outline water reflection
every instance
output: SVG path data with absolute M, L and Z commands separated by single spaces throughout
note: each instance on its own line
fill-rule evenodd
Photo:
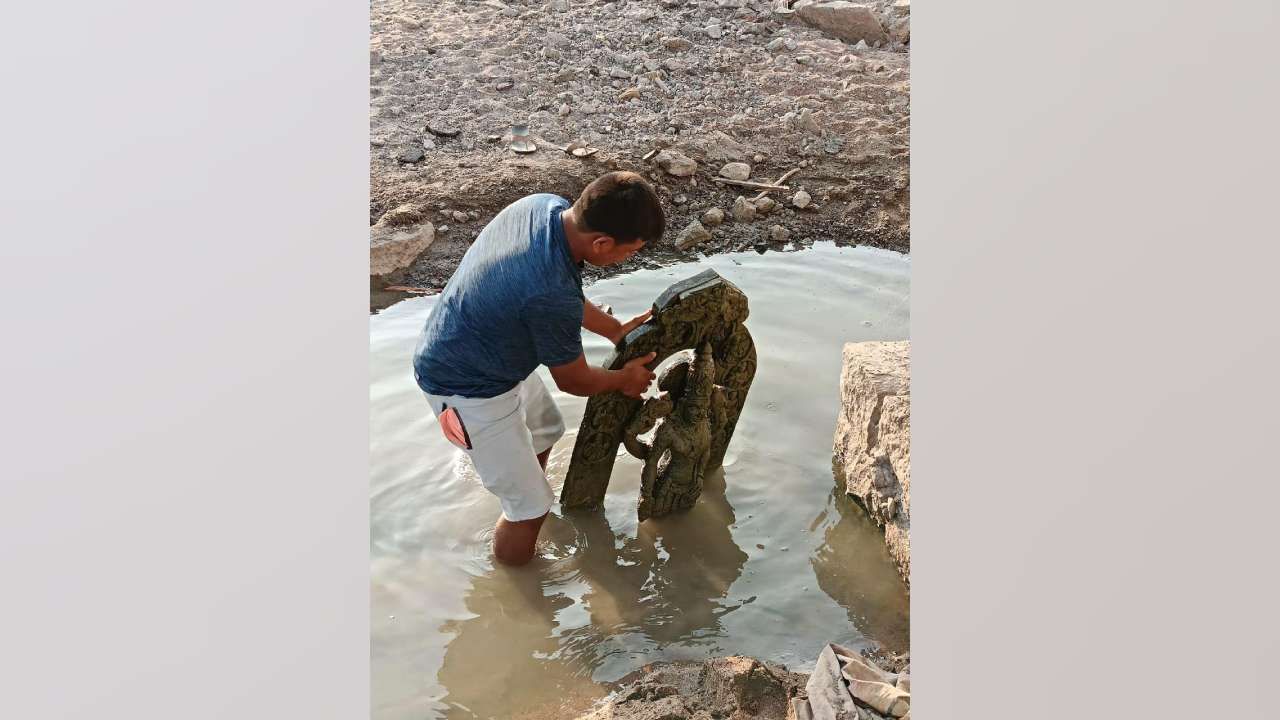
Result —
M 849 619 L 860 632 L 876 639 L 894 652 L 904 652 L 909 646 L 909 595 L 883 542 L 883 533 L 857 504 L 839 488 L 833 487 L 825 508 L 814 520 L 813 527 L 823 529 L 823 541 L 813 552 L 810 559 L 819 587 L 848 613 Z
M 712 654 L 716 639 L 726 635 L 719 620 L 741 604 L 724 602 L 749 557 L 732 539 L 734 512 L 725 495 L 724 477 L 718 472 L 708 478 L 700 501 L 689 512 L 616 531 L 603 511 L 548 517 L 538 558 L 525 568 L 492 567 L 474 578 L 464 603 L 472 618 L 444 623 L 440 631 L 451 635 L 438 678 L 448 693 L 443 698 L 448 718 L 571 717 L 608 691 L 598 682 L 614 680 L 634 668 L 637 657 L 651 658 L 665 647 L 678 646 L 684 656 Z

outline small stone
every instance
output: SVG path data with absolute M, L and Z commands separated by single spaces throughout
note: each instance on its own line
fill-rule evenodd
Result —
M 748 223 L 755 219 L 756 208 L 741 195 L 735 200 L 732 210 L 732 214 L 736 222 Z
M 654 162 L 666 172 L 671 175 L 678 177 L 687 177 L 693 175 L 697 169 L 697 163 L 693 160 L 674 150 L 663 150 L 654 158 Z
M 777 202 L 772 198 L 767 196 L 762 198 L 754 203 L 758 212 L 762 214 L 768 214 L 777 208 Z
M 809 193 L 803 190 L 800 190 L 793 195 L 791 202 L 794 207 L 802 209 L 806 207 L 810 204 L 812 199 Z
M 804 168 L 808 167 L 809 163 L 807 160 L 802 160 L 798 163 L 799 167 Z
M 784 38 L 778 37 L 766 44 L 766 50 L 773 52 L 777 52 L 786 48 L 786 46 Z
M 719 39 L 722 37 L 723 33 L 721 26 L 714 24 L 703 29 L 706 36 L 712 39 Z
M 619 101 L 625 102 L 634 99 L 640 98 L 642 92 L 636 87 L 631 87 L 621 93 L 618 97 Z
M 479 212 L 472 210 L 474 211 L 468 211 L 467 214 L 468 219 L 473 221 L 478 220 L 480 216 Z
M 561 59 L 562 55 L 561 51 L 555 48 L 544 46 L 540 51 L 541 56 L 548 61 L 556 61 Z
M 809 64 L 810 60 L 808 56 L 801 55 L 794 58 L 797 64 L 805 65 Z
M 514 87 L 514 82 L 510 80 L 504 80 L 499 82 L 495 85 L 495 89 L 499 91 L 504 91 L 509 90 Z
M 721 224 L 724 220 L 724 211 L 717 207 L 713 207 L 705 211 L 700 220 L 706 225 L 715 226 Z
M 437 228 L 437 232 L 442 233 L 442 234 L 448 232 L 451 226 L 446 225 L 442 225 Z
M 626 80 L 631 78 L 632 74 L 624 69 L 618 67 L 614 67 L 609 70 L 609 75 L 613 78 Z
M 452 125 L 437 121 L 433 121 L 428 123 L 426 127 L 427 131 L 432 134 L 441 137 L 452 138 L 457 136 L 461 133 L 461 129 Z
M 870 48 L 865 39 L 861 39 L 854 47 L 854 51 L 865 51 L 870 49 Z
M 691 247 L 712 238 L 712 234 L 697 220 L 693 220 L 689 225 L 684 228 L 677 238 L 676 243 L 677 248 L 681 250 L 686 250 Z
M 684 51 L 693 48 L 693 43 L 689 40 L 682 37 L 665 37 L 662 42 L 663 46 L 667 49 L 676 52 Z
M 686 203 L 688 199 L 686 195 L 682 194 L 678 194 L 673 197 L 673 202 L 678 205 L 682 205 Z
M 454 220 L 459 223 L 467 221 L 468 217 L 466 213 L 462 211 L 453 211 L 451 215 Z
M 745 181 L 751 176 L 751 168 L 748 164 L 741 162 L 731 162 L 724 165 L 720 170 L 720 175 L 731 180 L 741 181 Z
M 564 117 L 568 116 L 571 112 L 570 106 L 566 103 L 562 103 L 558 110 L 558 114 L 560 117 Z
M 770 227 L 769 233 L 771 241 L 778 243 L 784 243 L 790 238 L 790 231 L 779 225 L 774 225 Z
M 796 121 L 798 127 L 808 132 L 815 134 L 821 134 L 821 129 L 814 118 L 809 108 L 803 108 Z
M 399 24 L 406 29 L 415 30 L 421 28 L 421 22 L 413 18 L 404 15 L 400 15 L 395 18 Z
M 432 150 L 436 147 L 435 143 L 432 139 L 428 138 L 422 138 L 422 147 L 426 150 Z
M 756 164 L 763 162 L 764 156 L 760 154 L 755 154 L 753 157 L 753 162 L 758 163 Z
M 400 163 L 414 163 L 421 162 L 425 157 L 425 153 L 423 149 L 414 147 L 403 152 L 398 159 Z

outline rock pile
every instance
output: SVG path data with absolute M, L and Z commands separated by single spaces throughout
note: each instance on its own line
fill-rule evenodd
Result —
M 479 229 L 502 206 L 530 192 L 554 192 L 572 199 L 590 179 L 613 168 L 641 171 L 657 186 L 669 216 L 672 239 L 642 253 L 620 271 L 685 255 L 746 249 L 768 238 L 770 225 L 781 225 L 801 247 L 811 237 L 909 250 L 909 47 L 894 28 L 909 17 L 909 5 L 889 0 L 856 6 L 874 15 L 886 38 L 852 42 L 837 18 L 850 14 L 846 0 L 482 0 L 447 0 L 426 4 L 395 0 L 373 0 L 370 59 L 371 226 L 408 202 L 430 209 L 432 220 L 450 225 L 407 271 L 409 283 L 440 288 Z M 765 198 L 781 208 L 751 210 L 752 220 L 703 225 L 713 236 L 684 251 L 673 241 L 682 229 L 714 208 L 729 213 L 739 195 L 751 204 Z M 770 184 L 791 170 L 800 171 L 780 190 L 761 197 L 758 189 L 714 182 L 744 177 L 751 182 Z M 538 150 L 531 155 L 516 155 L 507 147 L 515 124 L 525 124 Z M 599 151 L 579 157 L 560 151 L 571 146 Z M 466 213 L 466 219 L 433 215 L 441 208 Z M 804 17 L 825 18 L 815 28 Z M 810 204 L 793 200 L 803 190 Z

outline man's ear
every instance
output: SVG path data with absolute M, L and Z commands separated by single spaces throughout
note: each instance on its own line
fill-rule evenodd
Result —
M 603 234 L 593 240 L 593 247 L 599 252 L 609 252 L 617 245 L 616 240 L 611 236 Z

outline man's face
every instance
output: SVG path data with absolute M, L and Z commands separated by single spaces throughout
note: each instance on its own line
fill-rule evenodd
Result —
M 640 240 L 627 244 L 619 244 L 612 237 L 605 236 L 595 239 L 592 244 L 593 254 L 589 261 L 595 266 L 606 266 L 620 263 L 630 258 L 645 245 L 645 240 Z

